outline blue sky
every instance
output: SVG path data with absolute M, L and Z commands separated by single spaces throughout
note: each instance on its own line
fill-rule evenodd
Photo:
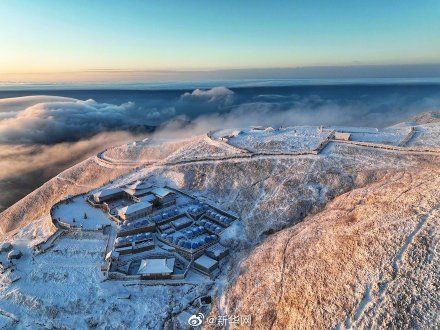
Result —
M 429 0 L 413 1 L 406 0 L 394 1 L 255 1 L 48 1 L 2 0 L 0 4 L 0 37 L 1 43 L 0 72 L 5 77 L 23 74 L 35 77 L 39 74 L 48 74 L 62 76 L 68 73 L 95 70 L 202 70 L 312 66 L 336 66 L 440 63 L 440 1 Z

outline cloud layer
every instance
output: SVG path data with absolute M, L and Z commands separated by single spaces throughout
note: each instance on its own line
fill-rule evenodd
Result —
M 49 102 L 46 98 L 45 102 L 33 104 L 22 110 L 9 111 L 5 111 L 6 106 L 2 107 L 1 113 L 6 113 L 9 115 L 0 121 L 0 143 L 7 144 L 28 144 L 32 143 L 43 144 L 57 143 L 67 141 L 76 141 L 83 138 L 87 138 L 104 131 L 113 131 L 119 129 L 128 129 L 132 126 L 138 125 L 139 119 L 135 112 L 133 103 L 128 103 L 117 105 L 98 103 L 93 100 L 88 100 L 84 101 L 72 99 L 61 100 L 57 99 L 53 99 Z
M 41 145 L 37 144 L 27 145 L 0 145 L 0 212 L 4 209 L 29 193 L 39 186 L 65 169 L 108 147 L 113 145 L 127 143 L 130 141 L 143 138 L 145 136 L 136 136 L 126 132 L 107 132 L 98 134 L 91 138 L 82 140 L 75 142 L 64 142 L 51 145 Z
M 199 124 L 201 131 L 226 126 L 273 125 L 328 125 L 385 126 L 418 112 L 438 109 L 440 105 L 440 91 L 429 94 L 381 92 L 381 88 L 357 91 L 355 86 L 327 91 L 325 88 L 317 92 L 305 89 L 296 91 L 292 88 L 286 93 L 285 89 L 267 88 L 245 89 L 233 91 L 224 87 L 217 87 L 206 90 L 197 89 L 190 92 L 164 92 L 157 94 L 152 93 L 150 98 L 141 94 L 142 98 L 115 98 L 108 102 L 99 102 L 89 98 L 82 100 L 70 97 L 34 96 L 4 99 L 0 99 L 0 144 L 51 144 L 63 142 L 72 142 L 91 137 L 99 133 L 113 131 L 145 132 L 149 125 L 163 124 L 177 118 Z
M 117 92 L 108 91 L 105 98 L 102 92 L 70 92 L 62 93 L 71 97 L 38 95 L 0 99 L 0 211 L 66 168 L 109 146 L 144 137 L 135 134 L 146 134 L 149 125 L 161 125 L 154 134 L 168 138 L 202 134 L 213 129 L 254 125 L 277 126 L 302 125 L 342 125 L 383 127 L 423 111 L 440 109 L 440 90 L 435 88 L 375 87 L 336 86 L 319 88 L 305 87 L 277 88 L 259 87 L 231 90 L 222 86 L 204 90 L 183 91 Z

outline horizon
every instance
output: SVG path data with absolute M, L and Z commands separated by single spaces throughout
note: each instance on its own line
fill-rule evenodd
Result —
M 151 90 L 172 90 L 207 89 L 219 86 L 231 88 L 274 87 L 336 85 L 371 85 L 414 84 L 440 84 L 440 64 L 406 66 L 405 73 L 400 73 L 401 66 L 371 66 L 333 67 L 309 67 L 285 69 L 281 68 L 275 70 L 277 74 L 273 75 L 274 69 L 237 70 L 193 71 L 179 72 L 180 76 L 176 76 L 173 72 L 168 72 L 165 77 L 155 76 L 156 79 L 142 79 L 142 75 L 148 75 L 149 73 L 133 72 L 131 79 L 120 80 L 120 71 L 105 71 L 108 79 L 97 80 L 93 74 L 86 79 L 71 80 L 42 80 L 0 81 L 0 91 L 17 90 L 64 90 L 76 89 Z

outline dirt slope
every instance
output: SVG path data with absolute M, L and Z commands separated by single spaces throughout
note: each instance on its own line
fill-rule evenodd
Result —
M 0 214 L 0 234 L 11 233 L 15 230 L 20 228 L 37 219 L 42 216 L 48 215 L 52 205 L 59 201 L 67 195 L 73 195 L 87 192 L 133 169 L 125 167 L 105 167 L 99 164 L 95 161 L 95 157 L 92 157 L 66 170 L 56 177 L 50 180 L 34 191 L 10 207 Z
M 253 328 L 266 329 L 309 329 L 390 327 L 395 328 L 434 328 L 440 325 L 439 262 L 435 249 L 439 239 L 438 225 L 440 201 L 440 169 L 436 166 L 425 166 L 389 174 L 380 181 L 352 191 L 338 197 L 321 212 L 290 228 L 274 234 L 261 244 L 242 264 L 235 282 L 221 299 L 223 314 L 232 315 L 253 315 Z

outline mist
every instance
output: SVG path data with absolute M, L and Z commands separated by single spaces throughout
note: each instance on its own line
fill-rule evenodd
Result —
M 421 112 L 440 109 L 440 85 L 404 85 L 382 86 L 367 85 L 363 86 L 306 86 L 238 88 L 216 87 L 208 89 L 157 91 L 80 91 L 0 92 L 0 212 L 63 170 L 110 146 L 120 144 L 150 136 L 170 139 L 202 134 L 214 129 L 258 125 L 268 126 L 317 125 L 334 125 L 386 127 Z

